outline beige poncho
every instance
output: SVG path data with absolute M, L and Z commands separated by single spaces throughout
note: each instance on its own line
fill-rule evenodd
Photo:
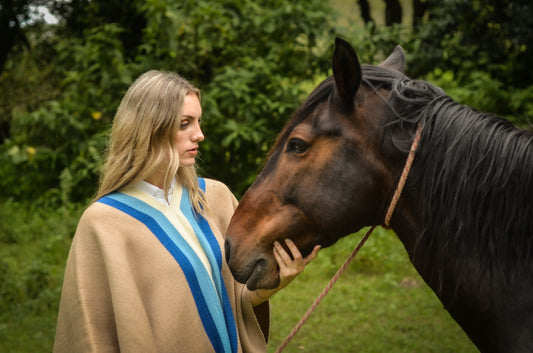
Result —
M 237 203 L 236 199 L 225 185 L 217 181 L 206 179 L 205 186 L 210 212 L 205 224 L 191 222 L 190 204 L 183 188 L 179 185 L 174 189 L 170 206 L 162 205 L 146 194 L 131 188 L 92 204 L 81 217 L 67 261 L 59 311 L 54 352 L 213 352 L 265 352 L 269 326 L 269 303 L 253 308 L 250 301 L 249 292 L 244 285 L 235 282 L 224 260 L 223 236 Z M 210 247 L 205 242 L 211 236 L 213 240 Z M 190 245 L 179 248 L 184 240 Z M 184 257 L 190 259 L 189 264 L 182 262 Z M 195 233 L 203 234 L 196 238 Z

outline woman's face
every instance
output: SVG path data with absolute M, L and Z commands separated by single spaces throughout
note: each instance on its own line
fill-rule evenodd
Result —
M 195 162 L 195 158 L 198 153 L 199 143 L 205 139 L 200 126 L 202 111 L 199 99 L 194 93 L 186 95 L 182 109 L 182 114 L 180 127 L 175 139 L 175 148 L 177 149 L 179 156 L 179 167 L 193 166 Z

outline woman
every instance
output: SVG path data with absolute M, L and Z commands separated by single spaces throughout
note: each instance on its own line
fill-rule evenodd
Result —
M 109 149 L 97 196 L 81 217 L 68 257 L 59 311 L 54 352 L 265 352 L 269 326 L 269 297 L 290 282 L 317 255 L 318 247 L 304 260 L 295 245 L 287 240 L 289 255 L 279 243 L 273 250 L 280 267 L 281 285 L 276 289 L 251 291 L 234 280 L 224 260 L 223 235 L 238 202 L 225 185 L 217 181 L 196 178 L 195 162 L 200 142 L 205 139 L 200 126 L 202 112 L 199 90 L 176 74 L 150 70 L 137 79 L 125 94 L 116 114 L 111 134 Z

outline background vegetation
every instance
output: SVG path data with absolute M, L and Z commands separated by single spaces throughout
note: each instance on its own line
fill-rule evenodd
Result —
M 529 69 L 533 47 L 533 21 L 530 1 L 452 0 L 325 1 L 253 0 L 81 0 L 63 1 L 41 0 L 9 0 L 1 3 L 0 7 L 0 352 L 47 352 L 51 350 L 64 264 L 79 215 L 95 191 L 108 130 L 123 93 L 138 75 L 151 68 L 175 71 L 195 82 L 202 89 L 206 140 L 202 145 L 202 175 L 223 180 L 240 197 L 256 176 L 270 145 L 292 112 L 316 84 L 330 74 L 330 60 L 334 36 L 341 36 L 353 44 L 362 63 L 379 63 L 399 43 L 406 49 L 409 76 L 434 82 L 458 101 L 505 117 L 525 127 L 533 112 L 533 71 Z M 330 352 L 379 351 L 470 352 L 474 349 L 411 267 L 401 245 L 392 233 L 381 232 L 372 239 L 354 265 L 286 351 Z M 274 299 L 271 351 L 290 330 L 348 254 L 357 234 L 324 251 L 297 282 Z M 46 8 L 59 19 L 57 23 L 44 22 L 40 13 Z

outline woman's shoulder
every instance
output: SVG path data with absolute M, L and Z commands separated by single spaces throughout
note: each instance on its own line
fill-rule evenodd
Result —
M 205 193 L 209 203 L 215 202 L 216 203 L 225 202 L 229 202 L 236 205 L 237 201 L 235 197 L 227 185 L 220 181 L 214 179 L 204 178 L 205 182 Z
M 130 224 L 130 217 L 126 216 L 126 214 L 113 206 L 97 201 L 90 204 L 83 212 L 78 224 L 78 228 L 88 227 L 92 229 L 98 229 L 106 227 L 116 228 L 121 227 L 121 223 Z M 129 222 L 122 222 L 123 219 Z
M 209 209 L 209 213 L 212 218 L 221 232 L 223 234 L 224 234 L 235 209 L 238 205 L 238 201 L 228 187 L 223 183 L 219 181 L 211 179 L 205 179 L 205 189 L 206 197 Z
M 108 215 L 109 207 L 101 202 L 95 201 L 90 204 L 87 207 L 83 212 L 80 219 L 84 220 L 89 221 L 93 219 L 100 219 L 104 218 Z
M 218 180 L 207 178 L 202 178 L 205 182 L 206 193 L 207 192 L 211 190 L 218 191 L 218 192 L 225 191 L 225 190 L 229 191 L 229 189 L 226 184 Z

